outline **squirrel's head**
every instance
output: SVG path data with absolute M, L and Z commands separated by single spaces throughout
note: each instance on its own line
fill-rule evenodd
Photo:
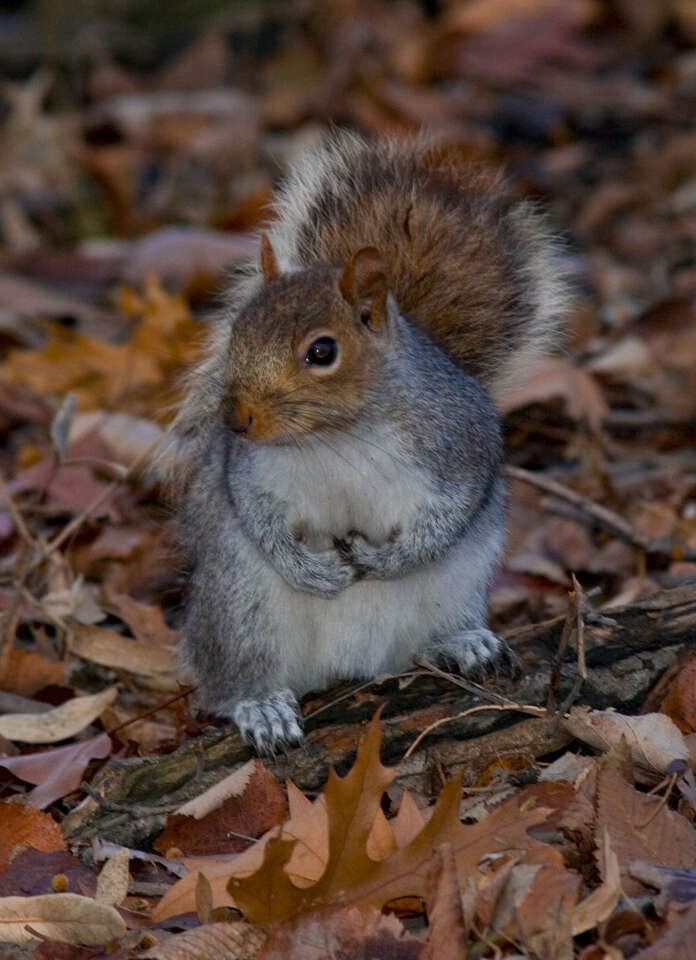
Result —
M 282 272 L 268 238 L 264 235 L 261 245 L 261 264 L 264 282 L 253 298 L 243 307 L 235 321 L 230 342 L 226 388 L 221 410 L 226 427 L 254 441 L 285 444 L 316 430 L 344 428 L 358 418 L 369 401 L 370 388 L 380 373 L 384 353 L 392 334 L 391 305 L 385 266 L 379 252 L 370 246 L 357 251 L 343 267 L 317 264 L 304 269 Z

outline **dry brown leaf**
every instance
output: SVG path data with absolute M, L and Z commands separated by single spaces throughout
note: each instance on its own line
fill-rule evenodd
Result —
M 427 906 L 428 924 L 428 939 L 420 960 L 458 960 L 466 955 L 467 928 L 465 928 L 461 894 L 457 876 L 457 870 L 454 855 L 450 844 L 445 844 L 435 850 L 426 883 L 425 897 Z
M 195 892 L 198 872 L 204 873 L 210 883 L 213 897 L 213 908 L 235 906 L 234 900 L 226 888 L 231 875 L 241 877 L 255 873 L 262 864 L 266 845 L 271 838 L 278 835 L 280 829 L 276 827 L 240 854 L 221 857 L 186 857 L 183 861 L 190 872 L 174 885 L 154 908 L 153 917 L 158 922 L 169 917 L 195 910 Z M 289 875 L 298 886 L 309 886 L 317 881 L 325 868 L 328 857 L 328 822 L 324 797 L 320 795 L 313 804 L 294 785 L 288 783 L 289 806 L 294 815 L 282 826 L 283 835 L 288 839 L 296 841 L 294 850 L 286 869 Z
M 8 739 L 31 743 L 52 743 L 69 738 L 80 732 L 97 718 L 116 698 L 119 689 L 114 685 L 97 694 L 73 698 L 60 706 L 41 714 L 6 714 L 0 718 L 0 734 Z
M 0 660 L 0 689 L 5 689 L 17 694 L 30 697 L 43 688 L 50 685 L 63 683 L 65 672 L 65 663 L 50 660 L 36 652 L 20 648 L 7 647 Z
M 607 831 L 610 843 L 620 865 L 625 892 L 630 896 L 642 888 L 626 874 L 628 867 L 633 860 L 645 860 L 658 865 L 677 867 L 691 867 L 696 861 L 696 832 L 686 818 L 664 805 L 660 796 L 649 796 L 634 789 L 615 769 L 606 764 L 599 774 L 597 793 L 597 848 L 601 849 L 603 830 Z
M 121 905 L 127 895 L 130 880 L 129 867 L 130 854 L 128 849 L 122 848 L 105 862 L 98 876 L 95 898 L 98 903 L 116 907 Z
M 161 409 L 163 388 L 171 386 L 181 365 L 192 358 L 197 349 L 197 326 L 183 298 L 169 296 L 154 278 L 148 277 L 142 297 L 130 290 L 121 291 L 120 308 L 130 316 L 140 318 L 128 342 L 115 344 L 88 335 L 79 330 L 56 326 L 45 346 L 37 350 L 13 349 L 0 368 L 0 377 L 7 382 L 29 385 L 36 393 L 63 396 L 71 391 L 77 394 L 79 409 L 104 408 L 139 414 Z
M 647 769 L 665 773 L 671 762 L 678 759 L 688 760 L 688 749 L 682 734 L 669 717 L 661 713 L 646 714 L 638 716 L 627 716 L 611 711 L 593 711 L 585 707 L 574 707 L 563 722 L 566 729 L 573 735 L 594 747 L 605 751 L 625 740 L 630 750 L 633 762 Z
M 602 835 L 602 845 L 600 849 L 602 884 L 572 909 L 571 919 L 572 935 L 576 936 L 595 927 L 610 916 L 614 909 L 621 893 L 621 881 L 619 865 L 616 855 L 612 850 L 608 831 L 604 829 Z
M 251 774 L 233 775 L 232 791 L 221 802 L 200 818 L 174 813 L 168 817 L 166 827 L 154 843 L 154 848 L 163 853 L 175 846 L 187 856 L 204 856 L 238 852 L 249 846 L 249 838 L 257 838 L 284 820 L 287 814 L 287 806 L 282 788 L 276 779 L 258 760 L 251 761 Z M 204 795 L 203 803 L 193 807 L 201 814 L 207 804 L 216 804 L 225 791 L 224 786 L 222 791 L 212 797 Z
M 498 402 L 499 410 L 504 414 L 534 403 L 542 403 L 559 398 L 563 400 L 571 417 L 577 421 L 585 420 L 595 432 L 600 432 L 608 407 L 600 388 L 588 372 L 567 360 L 558 357 L 547 359 L 536 365 L 524 381 L 507 389 Z
M 685 912 L 681 918 L 677 919 L 666 933 L 655 942 L 637 955 L 643 960 L 686 960 L 693 955 L 694 942 L 696 938 L 696 902 Z
M 406 933 L 400 921 L 393 915 L 385 915 L 375 908 L 335 907 L 311 912 L 280 925 L 272 930 L 268 940 L 258 954 L 259 960 L 324 960 L 336 957 L 397 957 L 401 960 L 421 960 L 422 942 Z
M 6 801 L 0 801 L 0 870 L 4 869 L 22 850 L 28 847 L 47 852 L 66 849 L 66 845 L 58 826 L 51 816 L 25 804 Z
M 210 923 L 193 930 L 173 936 L 164 943 L 148 949 L 138 955 L 144 960 L 222 960 L 255 960 L 259 949 L 266 939 L 266 931 L 243 922 L 225 922 L 223 923 Z
M 367 840 L 366 847 L 368 856 L 373 860 L 383 860 L 390 856 L 396 848 L 395 838 L 390 825 L 383 811 L 380 808 L 377 812 L 373 825 Z
M 46 937 L 74 944 L 100 945 L 121 937 L 126 933 L 126 925 L 120 915 L 113 907 L 100 904 L 89 898 L 71 893 L 57 893 L 30 897 L 0 897 L 0 940 L 12 943 L 28 943 L 37 938 L 26 930 L 26 925 Z
M 670 718 L 683 734 L 691 734 L 696 732 L 696 654 L 689 653 L 669 689 L 659 709 Z
M 381 736 L 377 716 L 360 745 L 354 766 L 346 777 L 340 779 L 333 771 L 324 790 L 329 824 L 329 854 L 326 868 L 318 881 L 311 886 L 300 888 L 291 881 L 285 869 L 294 845 L 284 835 L 271 837 L 266 844 L 263 866 L 254 874 L 245 878 L 231 877 L 229 891 L 249 919 L 255 922 L 278 922 L 341 895 L 348 902 L 381 907 L 386 901 L 406 896 L 422 896 L 433 847 L 444 842 L 452 843 L 460 873 L 463 877 L 476 870 L 479 859 L 485 854 L 498 853 L 512 849 L 523 855 L 529 850 L 539 856 L 551 849 L 532 840 L 526 833 L 527 829 L 545 819 L 547 810 L 522 811 L 515 803 L 502 804 L 480 823 L 464 826 L 459 819 L 460 785 L 455 781 L 446 784 L 428 822 L 412 842 L 383 861 L 374 862 L 367 854 L 367 841 L 384 791 L 395 776 L 396 770 L 384 767 L 378 758 Z
M 0 765 L 19 778 L 37 786 L 25 798 L 27 804 L 37 808 L 43 808 L 77 788 L 80 784 L 84 772 L 91 759 L 101 759 L 111 754 L 112 744 L 108 734 L 102 733 L 85 740 L 41 752 L 4 758 L 0 758 Z
M 143 603 L 124 593 L 115 593 L 111 591 L 107 594 L 109 601 L 120 617 L 127 623 L 137 640 L 145 644 L 150 644 L 167 647 L 174 647 L 178 639 L 177 631 L 173 630 L 167 625 L 160 607 Z
M 513 937 L 520 937 L 526 942 L 546 930 L 550 917 L 568 914 L 578 901 L 580 877 L 566 868 L 560 850 L 547 844 L 536 843 L 525 852 L 523 863 L 514 864 L 496 907 L 492 924 L 497 929 L 506 929 Z M 513 799 L 519 807 L 518 798 Z
M 397 814 L 389 823 L 396 842 L 396 846 L 400 848 L 408 845 L 420 831 L 426 822 L 422 812 L 411 794 L 408 790 L 404 790 Z
M 175 658 L 173 648 L 144 643 L 139 640 L 127 637 L 114 630 L 103 627 L 76 625 L 71 632 L 69 644 L 72 652 L 95 663 L 141 675 L 174 674 Z
M 199 873 L 197 878 L 196 887 L 196 913 L 201 924 L 204 925 L 209 922 L 213 906 L 213 895 L 211 885 L 204 873 Z

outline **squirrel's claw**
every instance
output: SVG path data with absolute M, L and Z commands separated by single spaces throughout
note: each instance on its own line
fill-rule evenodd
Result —
M 426 659 L 432 659 L 437 661 L 454 662 L 463 674 L 480 674 L 491 666 L 495 667 L 499 657 L 507 655 L 507 648 L 497 635 L 485 627 L 461 630 L 434 642 L 426 652 Z
M 232 717 L 246 743 L 254 747 L 260 755 L 275 755 L 276 749 L 286 744 L 294 744 L 303 741 L 302 720 L 297 701 L 291 690 L 284 688 L 260 700 L 244 700 L 238 701 L 232 712 Z

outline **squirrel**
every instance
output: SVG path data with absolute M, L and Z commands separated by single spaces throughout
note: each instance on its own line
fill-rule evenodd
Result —
M 458 165 L 445 149 L 424 139 L 371 141 L 340 131 L 298 160 L 278 194 L 275 219 L 261 239 L 260 256 L 228 297 L 175 419 L 173 485 L 179 491 L 182 540 L 190 562 L 181 645 L 185 665 L 197 676 L 203 702 L 209 711 L 235 723 L 246 741 L 263 753 L 303 738 L 298 697 L 336 680 L 402 672 L 417 654 L 470 671 L 493 662 L 504 646 L 487 625 L 487 595 L 503 544 L 505 499 L 500 422 L 493 403 L 509 383 L 558 340 L 568 297 L 559 249 L 544 215 L 529 201 L 511 201 L 501 180 Z

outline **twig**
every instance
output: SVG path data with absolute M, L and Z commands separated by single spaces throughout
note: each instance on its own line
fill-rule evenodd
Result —
M 170 698 L 139 714 L 108 729 L 106 733 L 111 735 L 138 721 L 142 720 L 156 713 L 182 698 L 187 697 L 197 689 L 196 685 L 186 688 Z
M 581 494 L 546 476 L 508 464 L 505 471 L 509 477 L 527 483 L 575 506 L 579 512 L 605 530 L 646 553 L 656 555 L 669 560 L 681 560 L 689 562 L 696 562 L 696 548 L 665 538 L 652 538 L 640 531 L 621 515 Z
M 661 810 L 668 802 L 674 787 L 680 774 L 675 772 L 659 784 L 655 789 L 658 789 L 667 783 L 667 788 L 666 793 L 660 797 L 655 809 L 644 823 L 636 824 L 636 829 L 643 830 L 654 820 Z
M 414 751 L 425 737 L 441 726 L 483 711 L 503 711 L 512 710 L 536 716 L 543 716 L 547 713 L 545 708 L 531 705 L 526 705 L 510 702 L 505 704 L 485 704 L 472 707 L 453 716 L 439 719 L 431 724 L 422 731 L 408 748 L 403 757 L 401 763 L 403 764 Z
M 6 503 L 15 525 L 22 539 L 32 548 L 36 547 L 35 539 L 31 535 L 21 514 L 11 494 L 1 473 L 0 474 L 0 494 Z
M 445 679 L 457 686 L 476 696 L 480 696 L 501 706 L 509 706 L 511 701 L 493 691 L 488 689 L 483 686 L 465 678 L 453 674 L 440 668 L 421 657 L 413 656 L 413 662 L 428 673 Z
M 585 657 L 583 609 L 585 605 L 585 598 L 581 587 L 574 573 L 571 573 L 573 589 L 569 593 L 569 607 L 557 653 L 552 669 L 549 685 L 549 696 L 546 709 L 553 718 L 549 724 L 547 733 L 550 737 L 556 733 L 561 717 L 565 715 L 577 697 L 587 677 Z M 570 691 L 559 708 L 555 711 L 557 686 L 568 645 L 574 635 L 577 654 L 577 675 Z

